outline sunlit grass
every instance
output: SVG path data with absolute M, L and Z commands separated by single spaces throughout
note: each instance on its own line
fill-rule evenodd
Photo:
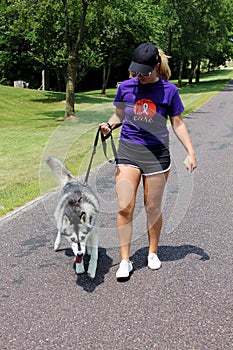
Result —
M 201 79 L 199 84 L 189 84 L 184 81 L 182 88 L 178 89 L 185 107 L 184 114 L 183 112 L 184 117 L 189 115 L 207 101 L 219 91 L 222 90 L 229 81 L 229 80 L 233 79 L 233 69 L 218 69 L 218 70 L 207 73 L 201 75 Z

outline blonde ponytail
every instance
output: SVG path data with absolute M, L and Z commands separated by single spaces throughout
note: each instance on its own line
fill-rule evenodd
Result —
M 170 68 L 168 64 L 168 58 L 170 58 L 170 57 L 166 55 L 163 51 L 164 50 L 158 49 L 160 58 L 161 58 L 161 62 L 159 66 L 157 66 L 156 71 L 158 76 L 166 80 L 170 80 L 169 79 L 171 75 L 171 71 Z

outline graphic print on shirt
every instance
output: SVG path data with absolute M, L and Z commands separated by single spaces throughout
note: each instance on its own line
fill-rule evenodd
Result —
M 157 108 L 156 107 L 155 103 L 149 99 L 142 98 L 135 103 L 134 108 L 134 120 L 136 121 L 140 121 L 144 122 L 151 123 L 153 122 L 152 118 L 155 116 Z

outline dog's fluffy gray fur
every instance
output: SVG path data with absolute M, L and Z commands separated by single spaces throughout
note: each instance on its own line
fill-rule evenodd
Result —
M 90 257 L 88 268 L 88 274 L 91 278 L 95 278 L 98 256 L 98 235 L 95 223 L 99 207 L 98 199 L 89 186 L 81 184 L 70 172 L 59 159 L 51 157 L 44 159 L 48 165 L 61 186 L 63 187 L 62 196 L 56 207 L 55 216 L 58 232 L 54 245 L 54 251 L 58 250 L 61 244 L 62 236 L 63 236 L 67 239 L 71 246 L 75 257 L 79 257 L 79 263 L 76 263 L 76 273 L 79 274 L 84 272 L 84 266 L 82 257 L 86 252 Z

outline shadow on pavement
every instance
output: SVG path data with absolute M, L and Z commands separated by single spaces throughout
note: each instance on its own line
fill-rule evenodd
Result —
M 200 260 L 205 261 L 210 259 L 209 255 L 201 248 L 196 246 L 190 245 L 182 245 L 180 246 L 159 246 L 158 251 L 158 255 L 161 261 L 174 261 L 182 259 L 184 259 L 187 255 L 192 254 L 196 254 L 200 256 Z M 134 267 L 135 270 L 143 268 L 147 265 L 147 261 L 148 247 L 144 247 L 135 252 L 131 258 L 130 258 L 133 263 Z
M 99 247 L 99 255 L 97 268 L 96 275 L 94 279 L 88 277 L 87 273 L 81 274 L 77 276 L 76 284 L 83 288 L 83 290 L 89 293 L 93 292 L 100 284 L 104 283 L 105 276 L 113 265 L 113 259 L 107 255 L 105 248 Z M 201 261 L 206 261 L 210 259 L 209 255 L 202 248 L 192 245 L 183 245 L 179 246 L 159 246 L 158 253 L 159 257 L 162 262 L 167 261 L 174 261 L 184 259 L 187 255 L 191 254 L 195 254 L 199 256 Z M 147 261 L 148 247 L 143 247 L 135 252 L 130 258 L 132 262 L 134 267 L 134 271 L 147 267 Z M 65 253 L 68 257 L 73 256 L 73 252 L 71 248 L 65 249 Z M 84 258 L 85 271 L 87 269 L 89 258 L 86 254 Z
M 93 292 L 100 284 L 104 283 L 104 279 L 105 275 L 109 272 L 109 270 L 112 266 L 113 259 L 108 256 L 105 248 L 99 247 L 98 250 L 98 262 L 97 266 L 96 275 L 94 279 L 89 278 L 87 274 L 88 273 L 77 275 L 77 279 L 76 284 L 83 288 L 86 292 Z M 84 255 L 84 262 L 85 270 L 87 271 L 89 259 L 88 255 Z M 65 254 L 68 256 L 73 256 L 73 250 L 69 248 L 65 250 Z

